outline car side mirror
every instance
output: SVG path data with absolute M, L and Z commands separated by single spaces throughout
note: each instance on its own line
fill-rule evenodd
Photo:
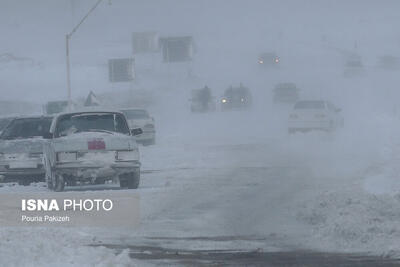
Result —
M 140 128 L 133 128 L 135 129 L 131 129 L 131 134 L 134 136 L 139 135 L 143 133 L 143 130 Z
M 53 133 L 48 132 L 44 133 L 42 137 L 45 139 L 52 139 L 53 135 L 51 134 Z

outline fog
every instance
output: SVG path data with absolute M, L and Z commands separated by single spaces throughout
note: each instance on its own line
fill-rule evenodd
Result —
M 400 59 L 399 1 L 350 0 L 346 1 L 312 0 L 103 0 L 71 37 L 70 46 L 72 98 L 74 102 L 83 102 L 91 90 L 97 95 L 103 108 L 145 107 L 155 119 L 157 141 L 154 146 L 140 146 L 143 182 L 138 190 L 142 201 L 143 223 L 139 230 L 107 238 L 117 243 L 122 240 L 128 244 L 134 243 L 136 237 L 185 236 L 247 236 L 268 237 L 264 244 L 232 242 L 228 244 L 180 243 L 175 246 L 212 249 L 237 247 L 288 249 L 358 252 L 370 252 L 381 255 L 390 252 L 398 256 L 398 214 L 399 184 L 398 180 L 400 95 L 400 66 L 382 67 L 381 60 L 384 55 Z M 1 0 L 0 17 L 0 100 L 8 103 L 6 108 L 0 108 L 0 115 L 40 113 L 47 101 L 67 100 L 65 38 L 94 4 L 96 0 Z M 295 103 L 274 103 L 273 90 L 278 83 L 296 83 L 300 100 L 324 100 L 332 102 L 339 110 L 335 111 L 344 123 L 333 131 L 315 131 L 290 134 L 289 120 Z M 193 58 L 189 62 L 163 63 L 162 53 L 132 54 L 132 36 L 133 32 L 156 32 L 161 37 L 192 36 L 194 43 Z M 223 111 L 221 100 L 226 89 L 241 84 L 250 89 L 253 101 L 250 108 Z M 130 57 L 135 59 L 135 78 L 132 82 L 113 83 L 109 81 L 108 59 Z M 191 91 L 206 86 L 211 88 L 216 110 L 208 112 L 191 112 Z M 264 53 L 275 53 L 279 58 L 279 67 L 262 67 L 257 58 Z M 361 68 L 353 68 L 346 65 L 353 58 L 360 58 Z M 25 106 L 26 110 L 6 111 L 12 103 Z M 91 234 L 101 239 L 102 234 Z

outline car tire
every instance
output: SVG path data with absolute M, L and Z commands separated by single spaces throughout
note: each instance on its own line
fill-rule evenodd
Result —
M 136 189 L 139 187 L 140 179 L 140 170 L 133 172 L 121 175 L 120 174 L 119 180 L 120 178 L 120 186 L 121 188 Z

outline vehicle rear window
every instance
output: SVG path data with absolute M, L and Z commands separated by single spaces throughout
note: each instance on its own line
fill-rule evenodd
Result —
M 124 118 L 122 114 L 114 113 L 81 113 L 79 114 L 68 114 L 63 116 L 58 119 L 56 128 L 55 132 L 57 137 L 64 136 L 80 132 L 103 131 L 115 132 L 125 134 L 129 134 L 129 129 Z
M 4 130 L 0 138 L 3 139 L 20 139 L 25 138 L 40 137 L 49 132 L 51 123 L 53 118 L 47 117 L 43 118 L 27 118 L 15 119 L 9 123 L 7 127 Z
M 322 101 L 300 101 L 295 104 L 294 109 L 324 109 L 325 107 L 324 102 Z

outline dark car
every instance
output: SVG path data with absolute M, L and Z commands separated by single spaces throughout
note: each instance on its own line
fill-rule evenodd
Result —
M 225 90 L 224 94 L 221 100 L 221 109 L 224 110 L 237 109 L 250 108 L 252 105 L 252 96 L 250 91 L 246 86 L 245 88 L 242 84 L 238 87 L 232 87 L 232 86 Z
M 43 145 L 46 141 L 41 137 L 49 132 L 52 119 L 52 117 L 44 116 L 32 117 L 16 118 L 9 123 L 0 136 L 0 172 L 1 180 L 5 182 L 10 181 L 18 181 L 18 184 L 27 185 L 34 181 L 44 181 L 44 177 L 45 172 L 42 159 L 43 159 Z
M 204 112 L 215 111 L 216 107 L 214 98 L 212 95 L 211 89 L 209 87 L 205 86 L 204 88 L 196 89 L 192 90 L 191 95 L 191 100 L 190 98 L 191 104 L 191 112 Z
M 280 83 L 275 86 L 275 87 L 273 91 L 273 102 L 276 103 L 294 103 L 298 101 L 299 99 L 299 90 L 294 83 Z
M 263 53 L 259 55 L 258 59 L 258 63 L 260 66 L 267 67 L 276 67 L 279 65 L 280 61 L 280 59 L 275 52 L 271 52 L 267 53 Z

